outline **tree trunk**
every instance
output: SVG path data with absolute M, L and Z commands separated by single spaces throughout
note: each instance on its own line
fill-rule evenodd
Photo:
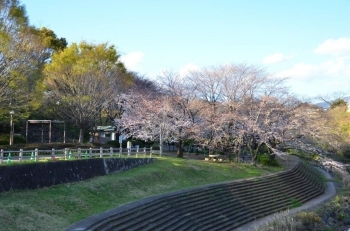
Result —
M 79 143 L 83 143 L 84 131 L 84 129 L 80 128 L 79 135 Z
M 252 158 L 253 166 L 257 167 L 257 155 L 255 154 L 254 153 L 252 157 L 254 158 Z
M 236 162 L 239 163 L 239 159 L 242 154 L 242 150 L 243 149 L 239 148 L 235 151 L 236 155 Z
M 179 140 L 177 153 L 177 157 L 179 158 L 183 158 L 183 141 L 181 140 Z
M 257 164 L 257 152 L 254 153 L 254 151 L 251 146 L 252 145 L 247 145 L 248 148 L 251 156 L 252 158 L 252 162 L 253 166 L 255 166 L 256 168 Z

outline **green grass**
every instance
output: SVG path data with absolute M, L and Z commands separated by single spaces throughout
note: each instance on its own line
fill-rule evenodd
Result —
M 297 199 L 293 198 L 291 200 L 292 206 L 291 204 L 291 208 L 296 208 L 301 206 L 301 204 Z
M 162 157 L 153 163 L 124 172 L 96 178 L 87 181 L 54 186 L 53 187 L 34 190 L 14 191 L 2 193 L 0 199 L 0 229 L 9 231 L 14 230 L 62 230 L 66 227 L 88 216 L 114 208 L 120 205 L 154 195 L 207 184 L 258 176 L 281 170 L 281 168 L 259 168 L 244 164 L 239 165 L 230 163 L 212 163 L 168 157 Z

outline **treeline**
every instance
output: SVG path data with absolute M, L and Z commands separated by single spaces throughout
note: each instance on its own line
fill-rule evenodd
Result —
M 155 83 L 127 70 L 120 60 L 120 55 L 113 45 L 107 43 L 95 44 L 84 42 L 68 44 L 65 38 L 60 38 L 49 28 L 36 28 L 29 25 L 24 6 L 16 0 L 0 0 L 0 121 L 9 121 L 9 111 L 15 111 L 14 120 L 37 119 L 60 119 L 76 127 L 79 132 L 79 142 L 84 142 L 84 134 L 88 131 L 93 132 L 93 128 L 104 123 L 113 123 L 117 131 L 131 138 L 153 141 L 168 142 L 175 141 L 178 145 L 178 157 L 183 156 L 183 146 L 185 142 L 205 146 L 211 152 L 218 150 L 238 156 L 243 152 L 249 152 L 256 159 L 260 148 L 271 154 L 291 148 L 317 153 L 327 150 L 332 151 L 341 150 L 343 144 L 338 132 L 330 122 L 330 114 L 318 107 L 301 101 L 291 94 L 285 84 L 285 79 L 276 79 L 260 67 L 246 64 L 232 64 L 201 69 L 180 77 L 179 73 L 164 72 Z
M 10 111 L 14 112 L 13 119 L 17 127 L 21 121 L 28 119 L 62 119 L 68 124 L 76 127 L 79 131 L 79 142 L 83 142 L 83 135 L 96 124 L 98 119 L 109 115 L 110 104 L 114 104 L 114 98 L 129 88 L 136 82 L 147 82 L 134 73 L 127 71 L 122 62 L 119 61 L 120 56 L 113 45 L 107 43 L 97 44 L 92 44 L 85 42 L 73 43 L 69 46 L 65 38 L 60 38 L 51 30 L 47 28 L 38 28 L 31 26 L 24 6 L 18 0 L 0 0 L 0 108 L 1 133 L 9 131 Z
M 318 153 L 323 152 L 322 148 L 333 151 L 338 149 L 340 143 L 335 142 L 338 137 L 328 125 L 328 112 L 312 104 L 304 103 L 293 96 L 285 85 L 285 79 L 277 79 L 265 72 L 265 70 L 252 65 L 242 64 L 230 64 L 193 71 L 184 77 L 174 73 L 165 72 L 160 78 L 157 92 L 148 92 L 132 90 L 120 97 L 118 103 L 123 110 L 121 118 L 115 122 L 119 130 L 133 137 L 145 140 L 176 141 L 178 145 L 178 157 L 183 156 L 183 144 L 190 142 L 204 146 L 211 152 L 217 150 L 238 156 L 245 152 L 250 153 L 256 161 L 259 150 L 271 154 L 278 154 L 279 150 L 298 149 L 307 152 Z

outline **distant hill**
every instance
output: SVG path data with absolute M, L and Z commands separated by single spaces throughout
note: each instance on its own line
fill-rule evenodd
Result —
M 322 102 L 315 103 L 315 105 L 322 107 L 324 109 L 329 109 L 330 105 L 327 103 L 322 101 Z M 341 98 L 344 99 L 348 106 L 350 106 L 350 96 L 346 96 L 346 97 Z M 333 102 L 332 100 L 331 102 Z

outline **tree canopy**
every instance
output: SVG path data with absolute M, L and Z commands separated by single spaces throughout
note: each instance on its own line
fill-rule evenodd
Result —
M 268 147 L 271 153 L 278 149 L 295 148 L 300 148 L 306 151 L 314 151 L 317 147 L 311 141 L 329 143 L 334 138 L 327 123 L 327 117 L 324 111 L 315 106 L 303 103 L 288 92 L 288 88 L 284 84 L 284 79 L 276 79 L 257 66 L 242 64 L 228 64 L 230 65 L 219 66 L 197 70 L 185 76 L 170 72 L 166 72 L 161 76 L 158 94 L 150 94 L 146 92 L 130 92 L 124 95 L 121 104 L 125 110 L 119 122 L 121 131 L 135 138 L 168 141 L 175 140 L 178 144 L 178 156 L 183 157 L 183 143 L 190 140 L 196 144 L 202 145 L 209 149 L 209 153 L 218 152 L 234 153 L 238 156 L 245 152 L 251 154 L 256 161 L 259 148 Z
M 9 110 L 16 110 L 16 117 L 25 118 L 29 117 L 30 113 L 37 109 L 40 104 L 42 96 L 44 90 L 42 84 L 43 77 L 41 73 L 44 64 L 49 61 L 50 57 L 54 51 L 58 51 L 64 49 L 67 44 L 64 38 L 58 38 L 52 30 L 45 28 L 38 29 L 29 25 L 29 21 L 25 11 L 25 7 L 16 0 L 0 0 L 0 100 L 2 113 L 7 115 Z
M 119 55 L 114 47 L 105 43 L 95 45 L 84 42 L 78 44 L 74 43 L 64 50 L 53 54 L 52 61 L 45 66 L 45 83 L 48 88 L 47 95 L 48 99 L 56 105 L 56 109 L 57 115 L 79 127 L 80 131 L 79 141 L 83 143 L 83 134 L 85 130 L 90 128 L 95 125 L 103 109 L 107 108 L 110 103 L 132 82 L 124 66 L 119 60 Z

